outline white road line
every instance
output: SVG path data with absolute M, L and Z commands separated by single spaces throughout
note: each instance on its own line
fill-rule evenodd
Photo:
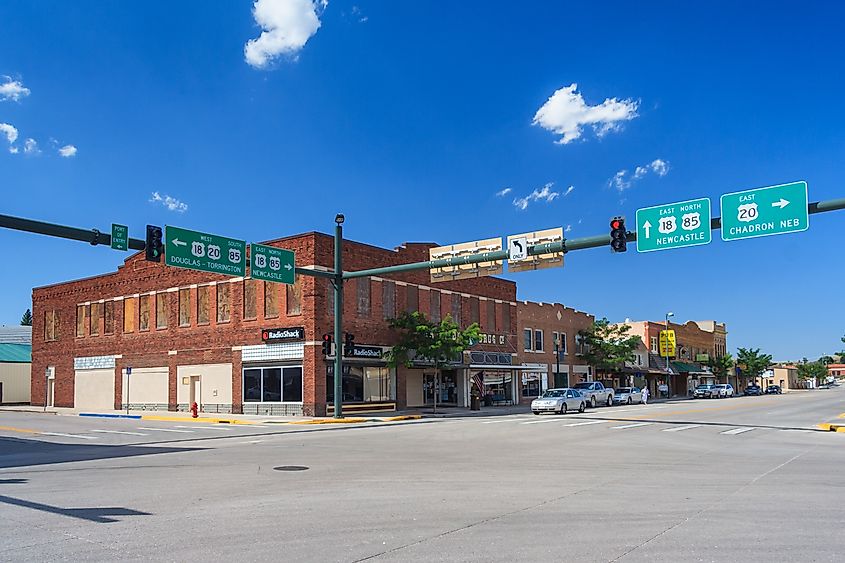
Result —
M 190 429 L 194 430 L 203 429 L 226 430 L 226 431 L 231 430 L 231 427 L 213 425 L 201 426 L 187 426 L 177 425 L 173 427 L 175 428 Z
M 610 422 L 608 421 L 601 420 L 597 421 L 590 421 L 571 424 L 564 425 L 564 426 L 571 427 L 572 427 L 595 424 L 600 424 Z
M 554 422 L 558 420 L 559 419 L 553 418 L 548 418 L 550 419 L 542 420 L 535 420 L 523 422 L 520 423 L 522 424 L 532 424 L 545 423 Z
M 654 424 L 651 422 L 640 422 L 638 423 L 634 423 L 625 425 L 610 427 L 613 429 L 625 429 Z
M 691 424 L 687 425 L 669 428 L 662 430 L 664 432 L 676 432 L 683 431 L 703 426 L 699 424 Z
M 483 421 L 480 423 L 484 424 L 495 424 L 499 423 L 508 422 L 518 421 L 520 419 L 503 419 L 505 420 L 501 420 Z
M 757 429 L 752 427 L 750 428 L 737 428 L 730 430 L 721 432 L 721 434 L 730 435 L 736 435 L 754 430 Z
M 186 433 L 192 433 L 194 430 L 181 430 L 164 428 L 144 427 L 138 427 L 139 430 L 158 431 L 163 432 Z
M 109 430 L 95 429 L 90 432 L 105 433 L 112 434 L 129 435 L 142 436 L 146 436 L 149 434 L 138 432 Z
M 89 436 L 74 434 L 63 433 L 51 432 L 41 432 L 40 435 L 55 436 L 73 438 L 92 440 L 99 439 L 95 436 Z

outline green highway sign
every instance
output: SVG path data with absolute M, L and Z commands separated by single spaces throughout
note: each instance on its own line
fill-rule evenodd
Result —
M 648 252 L 708 244 L 711 240 L 711 203 L 708 197 L 638 209 L 636 213 L 637 243 L 637 252 Z
M 807 183 L 803 181 L 736 192 L 722 195 L 720 199 L 721 211 L 721 235 L 723 240 L 728 241 L 798 232 L 808 230 L 809 224 Z
M 250 270 L 252 278 L 268 281 L 289 284 L 295 284 L 295 253 L 289 250 L 253 243 L 250 247 Z
M 111 235 L 111 249 L 127 251 L 128 249 L 128 227 L 123 225 L 112 224 Z
M 166 265 L 233 276 L 245 276 L 245 241 L 208 234 L 170 226 L 165 226 L 165 249 Z

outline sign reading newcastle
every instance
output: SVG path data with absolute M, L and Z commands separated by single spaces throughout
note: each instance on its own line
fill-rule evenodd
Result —
M 650 252 L 690 246 L 703 245 L 711 242 L 711 205 L 708 197 L 639 209 L 636 213 L 637 235 L 637 252 Z
M 166 266 L 171 266 L 233 276 L 244 276 L 246 259 L 245 241 L 169 226 L 165 226 L 166 253 Z
M 304 327 L 290 327 L 286 328 L 282 328 L 262 329 L 262 340 L 266 342 L 300 341 L 305 339 L 305 332 Z
M 720 201 L 721 207 L 721 229 L 722 239 L 726 241 L 791 233 L 807 230 L 809 226 L 807 183 L 802 181 L 792 183 L 755 189 L 721 195 Z
M 259 279 L 267 281 L 289 284 L 295 284 L 295 253 L 289 250 L 253 243 L 250 246 L 250 271 L 252 279 Z

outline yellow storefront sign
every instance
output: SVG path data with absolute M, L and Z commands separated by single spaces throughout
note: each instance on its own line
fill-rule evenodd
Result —
M 674 330 L 661 330 L 659 334 L 659 339 L 660 357 L 675 357 L 676 353 L 676 336 Z

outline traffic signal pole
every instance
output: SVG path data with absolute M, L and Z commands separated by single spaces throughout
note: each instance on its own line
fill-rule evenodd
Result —
M 333 415 L 335 419 L 343 418 L 342 411 L 342 384 L 343 366 L 342 328 L 343 298 L 343 288 L 344 284 L 342 262 L 343 231 L 342 226 L 344 219 L 343 214 L 338 214 L 335 219 L 336 223 L 334 242 L 334 277 L 332 281 L 334 288 L 334 335 L 335 349 L 334 372 L 334 395 L 333 399 L 334 411 Z
M 0 214 L 0 227 L 78 241 L 86 242 L 92 245 L 111 245 L 111 234 L 94 229 L 89 230 L 5 215 Z M 135 250 L 145 250 L 145 239 L 128 238 L 128 248 Z

